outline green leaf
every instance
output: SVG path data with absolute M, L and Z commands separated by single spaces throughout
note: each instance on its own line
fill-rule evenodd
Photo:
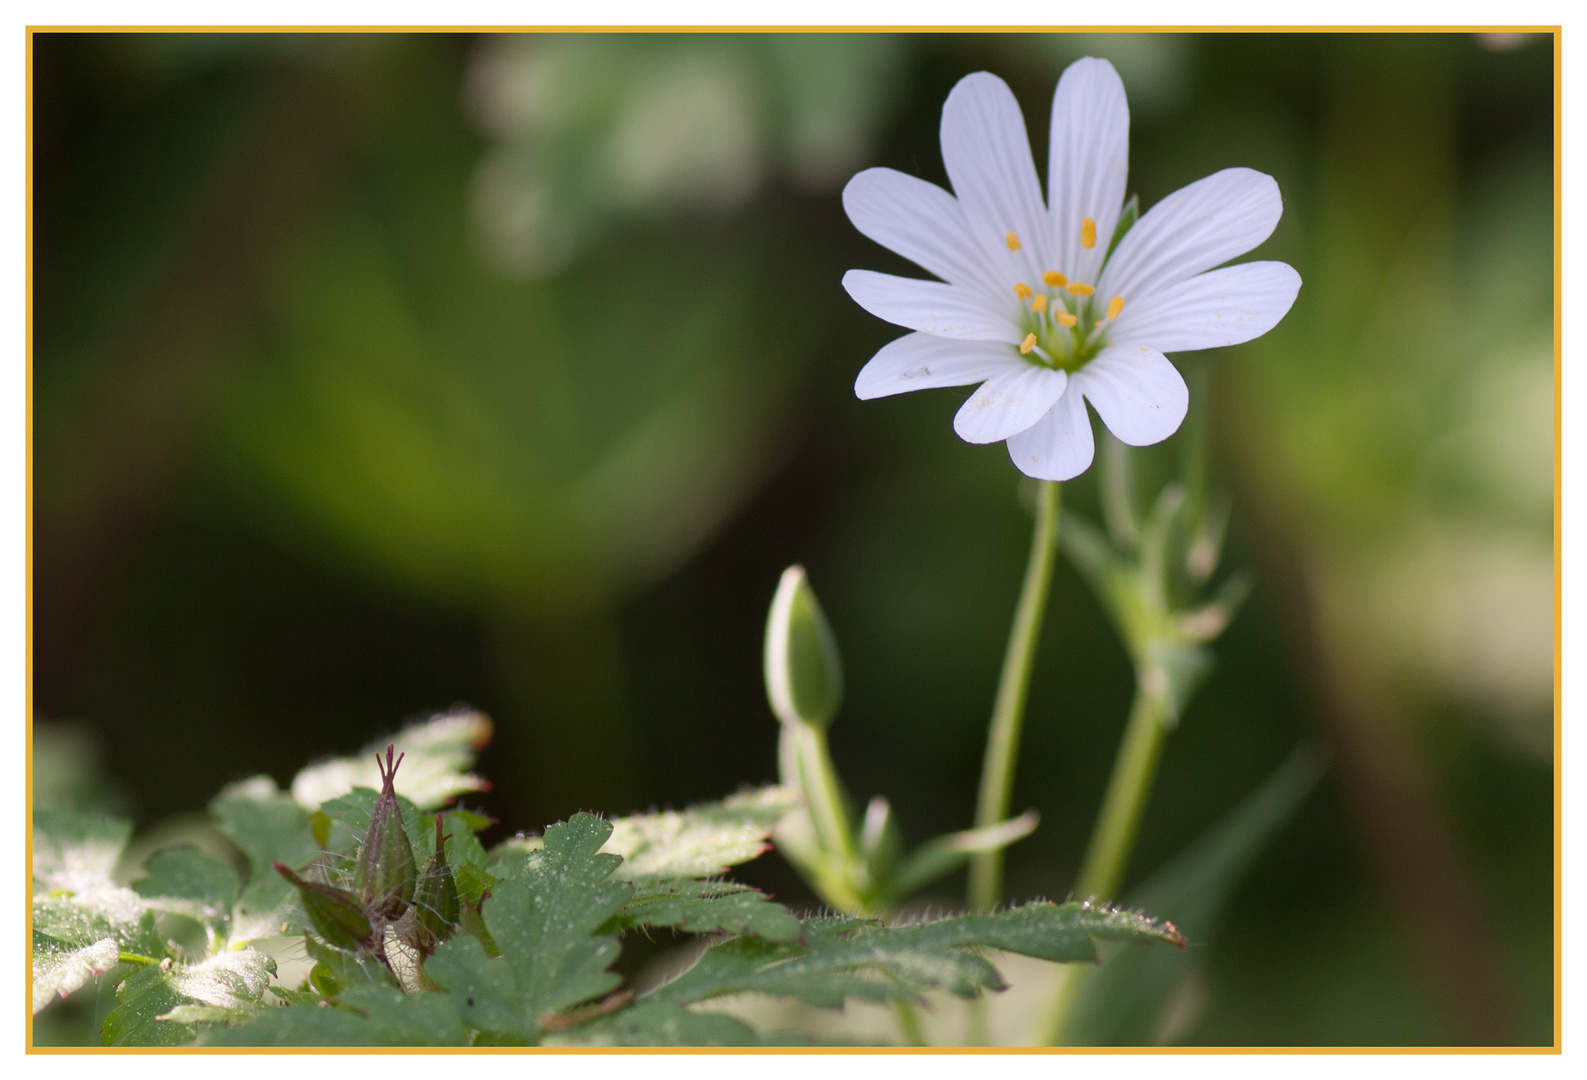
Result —
M 79 989 L 92 979 L 114 968 L 118 963 L 121 950 L 120 943 L 113 937 L 107 937 L 88 945 L 75 946 L 34 930 L 32 942 L 32 1011 L 36 1015 L 57 996 L 65 997 Z
M 392 986 L 364 985 L 349 990 L 335 1007 L 285 1007 L 270 1009 L 246 1024 L 214 1030 L 205 1035 L 200 1044 L 211 1046 L 463 1046 L 469 1043 L 469 1034 L 444 994 L 428 993 L 406 995 Z
M 106 1016 L 101 1033 L 104 1045 L 171 1046 L 190 1042 L 204 1022 L 223 1017 L 243 1017 L 257 1010 L 277 966 L 271 958 L 253 949 L 223 952 L 197 965 L 148 965 L 130 975 L 117 989 L 118 1006 Z M 182 1006 L 200 1006 L 206 1011 L 182 1010 Z
M 800 921 L 781 905 L 773 902 L 764 894 L 747 886 L 723 880 L 651 879 L 636 882 L 634 895 L 617 915 L 615 922 L 622 930 L 636 926 L 667 927 L 698 933 L 721 932 L 735 934 L 750 934 L 777 942 L 797 942 L 801 932 Z
M 482 906 L 483 921 L 502 959 L 490 960 L 478 939 L 464 935 L 442 945 L 426 965 L 426 972 L 446 990 L 456 1012 L 487 1017 L 489 1031 L 511 1019 L 515 1026 L 507 1032 L 533 1042 L 552 1015 L 614 989 L 621 979 L 607 970 L 621 949 L 616 938 L 599 932 L 631 896 L 632 887 L 611 877 L 622 860 L 600 850 L 612 833 L 611 824 L 587 813 L 547 829 L 544 849 L 526 854 L 514 877 L 497 885 Z
M 311 811 L 359 787 L 378 789 L 382 783 L 374 762 L 374 755 L 392 745 L 404 758 L 396 780 L 397 792 L 419 808 L 435 809 L 461 794 L 489 789 L 488 782 L 467 771 L 474 763 L 477 752 L 491 739 L 491 722 L 484 714 L 471 710 L 461 709 L 409 727 L 395 736 L 375 740 L 359 755 L 325 761 L 302 770 L 291 783 L 292 798 Z
M 849 996 L 868 1000 L 917 999 L 924 990 L 939 986 L 963 997 L 1004 986 L 996 969 L 975 950 L 993 948 L 1060 962 L 1093 961 L 1098 940 L 1127 940 L 1184 944 L 1174 927 L 1136 913 L 1078 903 L 1056 904 L 1041 902 L 994 913 L 958 916 L 914 925 L 887 926 L 849 916 L 806 920 L 804 945 L 780 945 L 753 938 L 738 938 L 707 949 L 693 969 L 653 992 L 653 999 L 687 1003 L 721 995 L 749 991 L 797 997 L 814 1005 L 837 1007 Z
M 249 879 L 233 908 L 230 943 L 233 947 L 258 938 L 287 935 L 305 929 L 306 922 L 293 887 L 271 868 L 275 860 L 296 868 L 320 853 L 309 824 L 309 813 L 281 791 L 269 777 L 261 776 L 226 787 L 209 805 L 221 828 L 249 858 Z
M 133 889 L 158 910 L 186 915 L 208 925 L 221 937 L 225 936 L 240 886 L 236 872 L 229 863 L 205 854 L 190 844 L 156 852 L 145 865 L 145 876 L 134 884 Z
M 156 959 L 164 956 L 164 945 L 154 933 L 154 916 L 147 902 L 132 890 L 116 884 L 112 874 L 132 829 L 128 823 L 93 813 L 60 808 L 40 809 L 33 814 L 33 1010 L 38 1012 L 52 1000 L 81 988 L 87 980 L 114 967 L 123 950 Z
M 306 954 L 317 962 L 314 970 L 321 972 L 321 981 L 327 974 L 335 986 L 325 996 L 337 996 L 341 991 L 368 983 L 377 983 L 396 987 L 399 983 L 392 971 L 369 954 L 359 955 L 327 944 L 305 934 L 304 941 Z
M 1260 787 L 1133 894 L 1132 900 L 1169 916 L 1198 942 L 1206 942 L 1216 929 L 1232 891 L 1244 871 L 1315 787 L 1326 767 L 1324 756 L 1312 746 L 1299 747 Z M 1175 986 L 1188 974 L 1196 956 L 1159 950 L 1123 950 L 1085 977 L 1064 1042 L 1070 1045 L 1146 1045 L 1152 1041 L 1160 1014 Z
M 1036 810 L 1028 810 L 1025 814 L 990 826 L 943 835 L 923 843 L 906 857 L 887 883 L 887 901 L 894 904 L 921 887 L 963 865 L 975 854 L 998 850 L 1031 834 L 1040 822 Z
M 693 1012 L 679 1005 L 664 1001 L 646 1001 L 608 1016 L 603 1016 L 550 1035 L 543 1040 L 546 1045 L 613 1046 L 747 1046 L 762 1045 L 762 1041 L 752 1028 L 728 1016 Z
M 767 839 L 783 815 L 798 805 L 797 795 L 786 787 L 770 786 L 738 794 L 720 802 L 699 805 L 680 812 L 670 811 L 618 818 L 611 822 L 611 836 L 602 850 L 625 858 L 615 876 L 629 880 L 646 877 L 707 877 L 722 873 L 728 867 L 754 859 L 768 849 Z

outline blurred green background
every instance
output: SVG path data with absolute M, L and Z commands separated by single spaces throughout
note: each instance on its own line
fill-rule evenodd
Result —
M 266 770 L 284 782 L 313 757 L 351 752 L 405 720 L 464 700 L 494 717 L 497 736 L 478 769 L 498 785 L 480 800 L 506 834 L 593 807 L 619 812 L 707 799 L 775 776 L 775 728 L 760 682 L 762 620 L 781 569 L 802 561 L 838 632 L 850 687 L 832 749 L 855 795 L 888 794 L 911 841 L 969 824 L 988 713 L 1030 531 L 1006 450 L 960 443 L 950 421 L 968 388 L 859 403 L 853 376 L 897 330 L 864 314 L 838 286 L 849 267 L 920 273 L 849 226 L 838 193 L 854 170 L 879 163 L 946 184 L 936 135 L 943 99 L 963 74 L 990 69 L 1015 89 L 1043 165 L 1051 94 L 1064 65 L 1085 54 L 1113 60 L 1131 97 L 1131 187 L 1145 205 L 1222 166 L 1247 165 L 1275 175 L 1287 202 L 1278 232 L 1255 256 L 1289 261 L 1306 283 L 1287 321 L 1254 344 L 1208 355 L 1214 484 L 1233 500 L 1229 562 L 1255 572 L 1257 590 L 1217 647 L 1219 666 L 1170 742 L 1133 869 L 1138 880 L 1189 844 L 1308 737 L 1330 747 L 1332 771 L 1246 875 L 1165 1036 L 1190 1044 L 1553 1042 L 1553 46 L 1549 37 L 1459 35 L 41 36 L 33 44 L 35 778 L 41 792 L 99 799 L 149 826 L 200 807 L 222 783 Z M 1010 894 L 1062 896 L 1071 886 L 1132 691 L 1127 656 L 1077 575 L 1061 562 L 1035 676 L 1014 808 L 1039 807 L 1043 825 L 1010 853 Z M 813 898 L 772 855 L 743 874 L 794 905 Z M 1097 518 L 1095 470 L 1067 487 L 1066 510 Z M 1175 467 L 1179 436 L 1139 456 L 1148 476 Z M 958 903 L 962 874 L 931 899 Z

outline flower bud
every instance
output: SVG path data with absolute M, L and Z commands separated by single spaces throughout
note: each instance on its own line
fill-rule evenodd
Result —
M 368 911 L 388 919 L 396 919 L 405 911 L 413 898 L 417 877 L 414 855 L 405 830 L 401 808 L 398 804 L 393 784 L 395 772 L 402 760 L 400 756 L 392 762 L 394 747 L 388 746 L 385 763 L 376 755 L 383 783 L 383 787 L 371 814 L 367 830 L 355 862 L 354 883 Z
M 426 957 L 451 930 L 458 920 L 460 913 L 459 899 L 454 877 L 446 860 L 444 846 L 447 837 L 442 834 L 443 816 L 436 814 L 436 848 L 428 869 L 420 881 L 414 898 L 415 921 L 410 944 Z
M 842 698 L 842 670 L 835 638 L 802 568 L 796 565 L 783 572 L 769 614 L 765 639 L 764 664 L 767 691 L 772 710 L 784 724 L 825 728 L 835 714 Z
M 305 911 L 315 928 L 328 943 L 343 948 L 371 947 L 372 942 L 372 928 L 366 913 L 356 897 L 345 891 L 326 884 L 304 880 L 280 862 L 274 862 L 274 868 L 298 889 Z

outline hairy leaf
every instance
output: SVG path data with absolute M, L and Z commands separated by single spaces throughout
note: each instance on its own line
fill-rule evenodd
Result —
M 720 874 L 731 866 L 754 859 L 768 849 L 767 839 L 782 816 L 799 803 L 793 791 L 776 785 L 738 794 L 720 802 L 699 805 L 683 811 L 669 811 L 618 818 L 612 822 L 612 833 L 603 850 L 623 857 L 625 861 L 615 875 L 627 879 L 646 877 L 704 877 Z
M 1054 961 L 1089 961 L 1096 957 L 1096 940 L 1127 940 L 1184 943 L 1173 927 L 1134 913 L 1076 903 L 1056 904 L 1041 902 L 990 914 L 963 915 L 914 925 L 889 926 L 848 916 L 806 920 L 804 945 L 781 945 L 752 938 L 738 938 L 707 949 L 696 966 L 654 992 L 655 999 L 686 1003 L 726 994 L 750 991 L 797 997 L 812 1004 L 836 1007 L 849 997 L 876 1000 L 919 998 L 921 991 L 939 986 L 965 998 L 985 989 L 1002 989 L 1003 983 L 995 968 L 974 950 L 995 948 Z
M 203 923 L 221 937 L 225 938 L 240 885 L 236 872 L 230 864 L 200 851 L 191 844 L 157 851 L 145 865 L 145 876 L 134 884 L 134 890 L 157 910 L 186 915 Z
M 609 1015 L 602 1016 L 548 1036 L 543 1041 L 548 1045 L 615 1046 L 753 1046 L 762 1044 L 762 1040 L 753 1029 L 739 1021 L 724 1015 L 693 1012 L 675 1003 L 664 1001 L 647 1001 Z
M 483 920 L 502 960 L 488 960 L 479 940 L 464 936 L 442 945 L 426 966 L 427 973 L 447 991 L 455 1009 L 495 1031 L 510 1018 L 514 1026 L 507 1032 L 532 1042 L 552 1015 L 614 989 L 621 980 L 607 969 L 621 950 L 616 938 L 598 933 L 630 897 L 631 885 L 611 879 L 621 859 L 600 850 L 611 833 L 611 824 L 587 813 L 547 829 L 544 849 L 526 854 L 511 878 L 496 885 L 482 907 Z M 504 963 L 511 981 L 492 965 Z
M 467 771 L 473 764 L 477 753 L 491 738 L 491 722 L 483 713 L 460 709 L 407 728 L 393 737 L 376 740 L 359 755 L 322 762 L 302 770 L 291 783 L 291 795 L 300 805 L 312 811 L 358 787 L 379 788 L 382 781 L 374 764 L 374 755 L 392 745 L 404 758 L 395 783 L 398 793 L 422 809 L 435 809 L 461 794 L 489 789 L 487 781 Z
M 468 1046 L 469 1034 L 445 995 L 430 993 L 405 995 L 394 987 L 370 984 L 349 989 L 336 1007 L 285 1007 L 270 1009 L 245 1024 L 209 1031 L 200 1042 L 204 1046 Z
M 122 982 L 117 991 L 118 1006 L 106 1016 L 101 1032 L 105 1045 L 170 1046 L 191 1042 L 200 1024 L 222 1018 L 243 1017 L 257 1010 L 277 966 L 271 958 L 253 949 L 223 952 L 197 965 L 146 965 Z
M 618 914 L 615 921 L 620 929 L 627 929 L 635 926 L 670 927 L 696 933 L 722 932 L 734 934 L 749 934 L 779 942 L 794 942 L 800 937 L 800 921 L 786 909 L 755 889 L 725 880 L 647 879 L 635 883 L 634 895 Z
M 84 946 L 75 946 L 34 930 L 32 945 L 32 1012 L 37 1015 L 56 996 L 65 997 L 79 989 L 89 981 L 116 966 L 121 952 L 120 943 L 111 936 Z
M 249 880 L 234 905 L 231 924 L 231 943 L 233 947 L 257 938 L 280 936 L 302 930 L 307 925 L 293 887 L 271 868 L 275 860 L 290 866 L 300 866 L 319 853 L 309 823 L 309 814 L 278 789 L 269 777 L 261 776 L 226 787 L 209 806 L 223 830 L 249 858 Z

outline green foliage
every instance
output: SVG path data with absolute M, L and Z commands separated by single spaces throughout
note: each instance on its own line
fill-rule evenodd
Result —
M 291 784 L 292 798 L 310 810 L 360 787 L 375 789 L 382 783 L 375 755 L 391 745 L 404 763 L 396 783 L 397 794 L 423 809 L 434 809 L 459 796 L 488 788 L 487 781 L 469 772 L 477 752 L 491 737 L 491 723 L 483 714 L 470 710 L 457 710 L 409 727 L 389 738 L 374 741 L 360 755 L 323 761 L 300 771 Z
M 766 940 L 785 943 L 796 941 L 801 933 L 800 921 L 785 908 L 750 887 L 724 880 L 648 879 L 638 884 L 632 897 L 615 917 L 622 930 L 637 926 L 670 927 L 696 933 L 717 932 L 752 935 Z
M 271 1010 L 247 1025 L 211 1032 L 201 1040 L 203 1045 L 218 1046 L 461 1046 L 469 1044 L 468 1031 L 445 997 L 437 994 L 405 995 L 394 987 L 370 984 L 353 988 L 343 995 L 335 1007 L 287 1007 Z

